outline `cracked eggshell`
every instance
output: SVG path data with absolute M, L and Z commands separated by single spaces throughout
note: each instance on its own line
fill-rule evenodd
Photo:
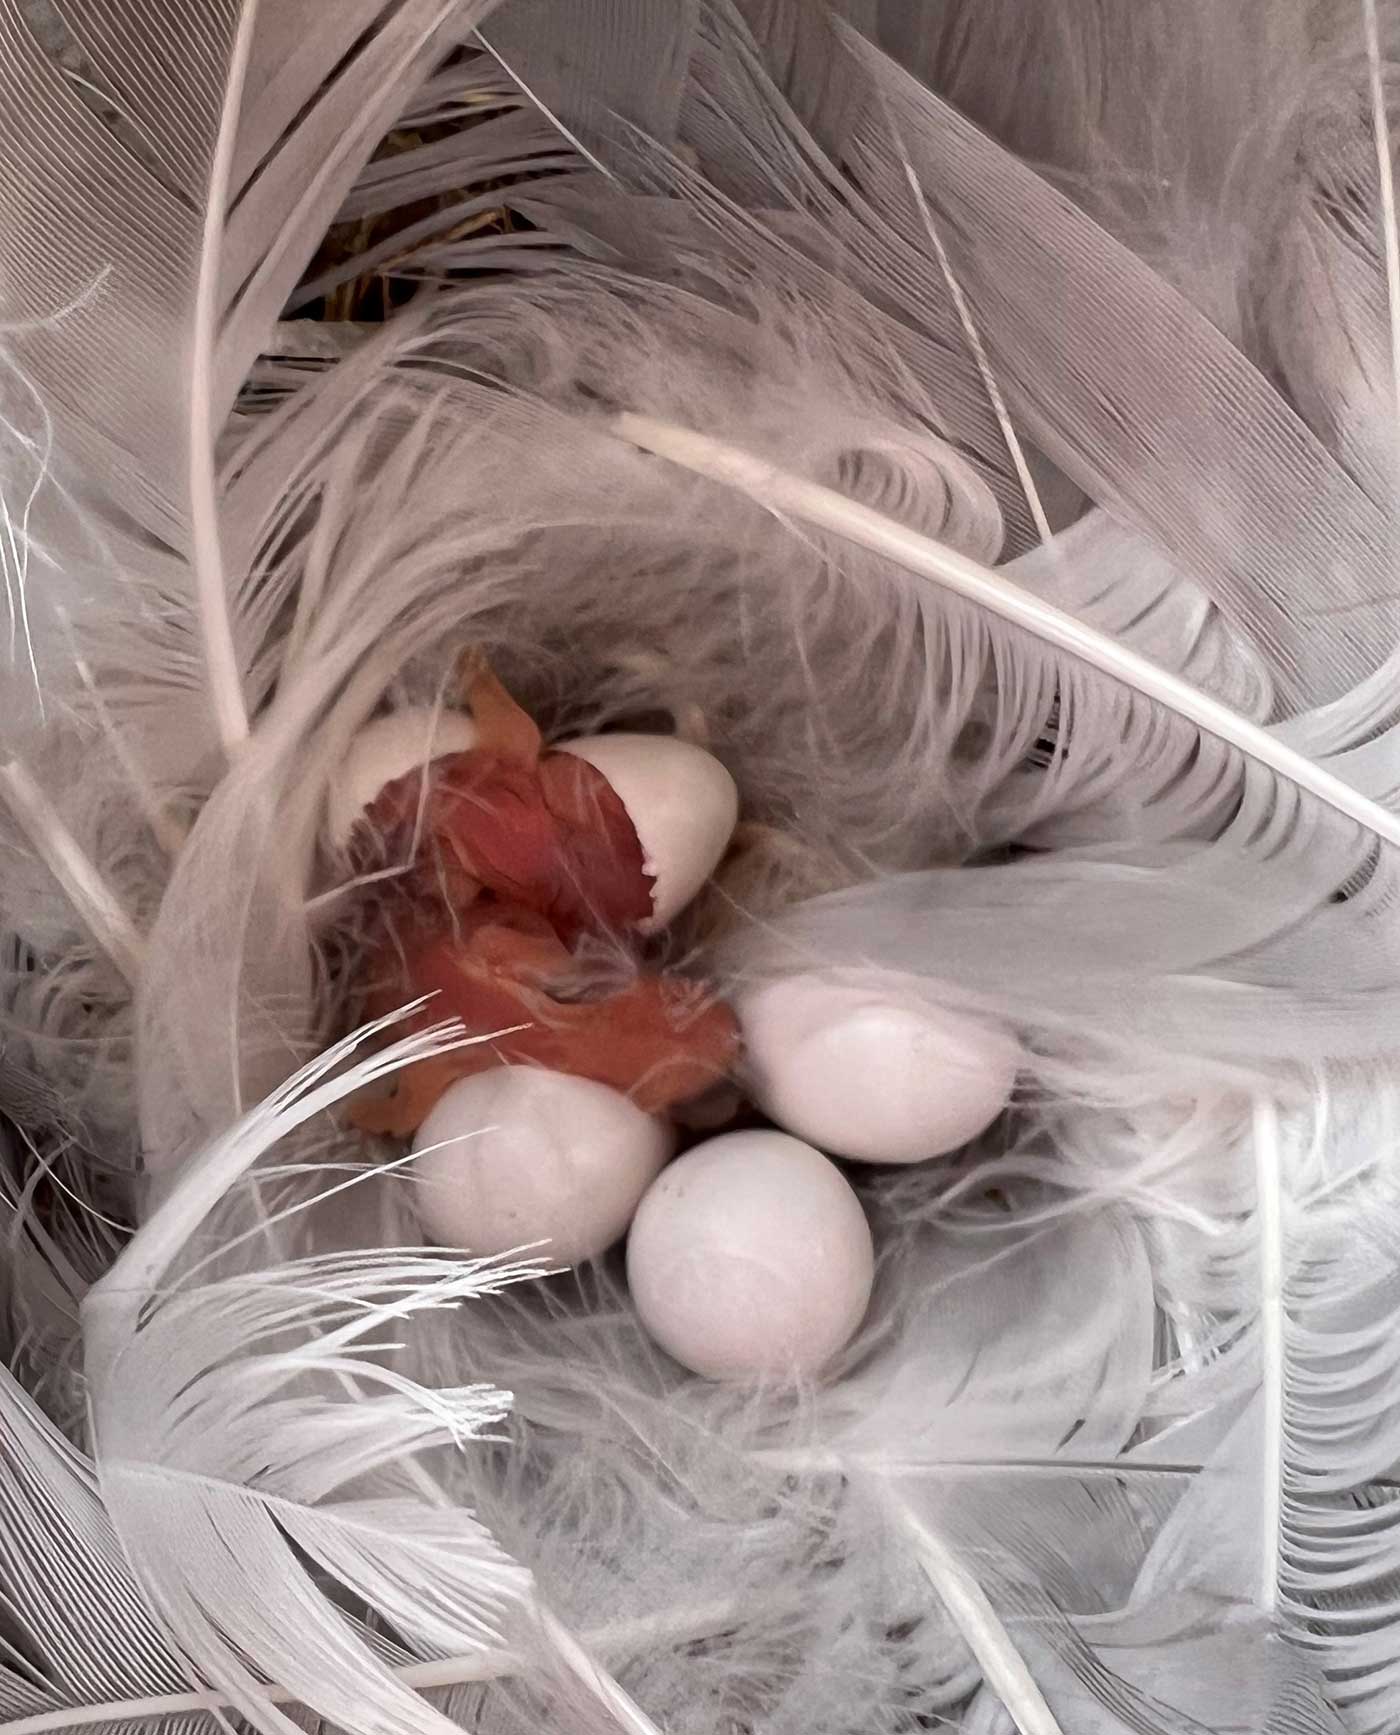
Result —
M 737 1005 L 751 1090 L 757 1104 L 775 1123 L 838 1157 L 869 1163 L 904 1165 L 954 1151 L 983 1131 L 1007 1106 L 1016 1079 L 1020 1050 L 1011 1034 L 992 1024 L 877 985 L 844 984 L 819 974 L 802 973 L 769 983 L 743 994 Z
M 434 1241 L 485 1257 L 544 1241 L 534 1254 L 552 1263 L 573 1265 L 602 1253 L 623 1235 L 643 1194 L 674 1152 L 674 1132 L 665 1121 L 645 1113 L 621 1093 L 589 1080 L 529 1066 L 503 1066 L 457 1081 L 442 1095 L 414 1137 L 414 1151 L 422 1153 L 410 1167 L 420 1222 Z
M 645 1195 L 633 1223 L 626 1254 L 629 1286 L 640 1321 L 655 1342 L 688 1368 L 713 1379 L 793 1378 L 817 1373 L 850 1341 L 866 1315 L 875 1263 L 870 1229 L 856 1194 L 835 1166 L 811 1146 L 785 1134 L 763 1130 L 731 1133 L 702 1143 L 670 1165 Z
M 584 759 L 602 774 L 626 808 L 644 852 L 646 871 L 654 877 L 652 917 L 640 926 L 647 933 L 666 927 L 704 886 L 726 851 L 738 820 L 739 796 L 733 777 L 715 757 L 699 747 L 675 737 L 634 733 L 618 733 L 586 737 L 560 743 L 552 750 Z
M 411 706 L 372 720 L 355 736 L 330 785 L 327 801 L 327 836 L 334 848 L 345 848 L 361 816 L 388 784 L 439 757 L 471 750 L 477 743 L 477 728 L 472 719 L 462 712 Z

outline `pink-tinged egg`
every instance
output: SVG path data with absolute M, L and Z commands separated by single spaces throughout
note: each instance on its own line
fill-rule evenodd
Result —
M 460 711 L 413 707 L 392 712 L 371 721 L 357 734 L 331 782 L 327 800 L 326 834 L 333 847 L 344 848 L 360 818 L 387 785 L 443 756 L 471 750 L 478 742 L 478 730 L 472 719 Z
M 414 1150 L 421 1153 L 408 1171 L 416 1182 L 415 1201 L 422 1226 L 434 1241 L 479 1255 L 498 1254 L 539 1242 L 538 1257 L 569 1266 L 601 1254 L 623 1235 L 641 1198 L 674 1150 L 674 1133 L 665 1121 L 645 1113 L 620 1092 L 590 1080 L 527 1066 L 504 1066 L 457 1081 L 440 1097 L 414 1137 Z
M 644 854 L 646 872 L 654 877 L 652 917 L 640 926 L 647 933 L 664 928 L 693 899 L 713 873 L 728 846 L 738 820 L 739 796 L 733 777 L 716 758 L 699 747 L 673 736 L 617 732 L 561 742 L 553 750 L 583 759 L 601 773 L 621 801 L 635 829 Z
M 738 1006 L 749 1083 L 755 1101 L 776 1124 L 836 1156 L 869 1163 L 904 1165 L 956 1150 L 983 1131 L 1008 1106 L 1021 1055 L 1014 1037 L 999 1027 L 957 1011 L 937 1007 L 894 986 L 845 984 L 819 974 L 803 973 L 768 983 L 742 996 Z
M 713 1379 L 794 1378 L 819 1372 L 856 1333 L 868 1307 L 874 1271 L 872 1236 L 858 1198 L 837 1168 L 811 1146 L 780 1132 L 744 1130 L 706 1141 L 669 1166 L 647 1192 L 634 1219 L 627 1250 L 628 1281 L 640 1321 L 655 1341 L 684 1366 Z

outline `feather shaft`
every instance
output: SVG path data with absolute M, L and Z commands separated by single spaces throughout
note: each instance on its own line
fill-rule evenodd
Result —
M 1380 220 L 1387 290 L 1392 393 L 1394 415 L 1400 427 L 1400 224 L 1397 219 L 1390 126 L 1388 122 L 1384 84 L 1384 74 L 1376 0 L 1362 0 L 1374 138 L 1380 194 Z
M 559 1658 L 590 1694 L 606 1708 L 620 1727 L 634 1735 L 661 1735 L 656 1725 L 612 1676 L 596 1664 L 583 1644 L 543 1605 L 537 1607 L 537 1617 Z
M 1258 1239 L 1260 1270 L 1260 1299 L 1262 1431 L 1260 1607 L 1271 1619 L 1278 1613 L 1283 1535 L 1285 1452 L 1284 1384 L 1287 1370 L 1285 1332 L 1285 1266 L 1280 1135 L 1277 1111 L 1274 1103 L 1260 1099 L 1254 1111 L 1254 1133 Z
M 1391 844 L 1400 846 L 1400 818 L 1213 697 L 1065 612 L 1020 589 L 1003 574 L 832 489 L 793 474 L 721 440 L 648 416 L 623 411 L 611 420 L 614 434 L 632 445 L 741 492 L 777 516 L 790 515 L 895 562 L 921 577 L 929 578 L 1173 711 L 1206 733 L 1266 767 Z
M 478 29 L 473 32 L 473 39 L 495 62 L 526 98 L 588 165 L 610 182 L 615 180 L 613 173 L 602 160 L 598 158 L 566 124 L 562 118 L 551 110 L 532 89 L 522 76 L 510 65 L 487 37 Z
M 882 1504 L 912 1542 L 921 1567 L 982 1668 L 988 1684 L 998 1696 L 1020 1735 L 1063 1735 L 1063 1731 L 991 1603 L 974 1577 L 887 1482 L 876 1484 Z
M 141 973 L 144 943 L 131 920 L 26 768 L 16 759 L 0 766 L 0 792 L 27 836 L 62 887 L 93 938 L 129 984 L 135 984 Z
M 234 1709 L 232 1700 L 218 1693 L 191 1691 L 86 1704 L 0 1722 L 0 1735 L 58 1735 L 59 1731 L 88 1727 L 94 1724 L 166 1718 Z M 724 1630 L 741 1617 L 743 1610 L 735 1602 L 725 1601 L 701 1607 L 613 1623 L 583 1634 L 580 1641 L 588 1650 L 622 1657 L 653 1646 L 695 1643 Z M 504 1648 L 394 1667 L 390 1672 L 403 1686 L 422 1692 L 505 1679 L 523 1673 L 530 1664 L 520 1652 Z M 267 1702 L 285 1706 L 299 1703 L 293 1692 L 271 1685 L 264 1691 Z
M 905 173 L 912 197 L 937 260 L 955 310 L 999 426 L 1038 535 L 1043 544 L 1050 544 L 1053 534 L 1025 455 L 1023 444 L 1016 430 L 967 298 L 932 213 L 918 177 L 911 164 L 905 163 Z
M 193 573 L 208 675 L 210 703 L 224 752 L 230 757 L 248 736 L 249 722 L 232 625 L 222 546 L 215 453 L 219 421 L 215 403 L 217 326 L 221 284 L 222 247 L 241 101 L 258 9 L 258 0 L 248 0 L 241 14 L 229 66 L 227 90 L 211 168 L 209 197 L 205 212 L 201 264 L 194 302 L 193 352 L 190 361 L 189 487 Z

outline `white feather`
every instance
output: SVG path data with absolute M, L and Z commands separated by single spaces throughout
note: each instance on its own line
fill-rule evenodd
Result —
M 292 1726 L 261 1697 L 261 1682 L 275 1681 L 341 1722 L 362 1714 L 367 1694 L 388 1727 L 421 1727 L 425 1708 L 383 1670 L 300 1560 L 392 1622 L 407 1641 L 439 1648 L 498 1644 L 502 1619 L 528 1594 L 528 1579 L 467 1513 L 426 1511 L 396 1481 L 395 1464 L 435 1443 L 464 1444 L 500 1420 L 507 1400 L 488 1387 L 428 1394 L 377 1365 L 381 1328 L 425 1308 L 444 1307 L 534 1274 L 537 1267 L 488 1262 L 455 1266 L 412 1254 L 333 1255 L 247 1275 L 179 1275 L 176 1266 L 203 1220 L 242 1175 L 279 1140 L 387 1069 L 452 1044 L 451 1030 L 397 1045 L 335 1077 L 351 1045 L 332 1050 L 193 1162 L 83 1305 L 86 1368 L 96 1461 L 104 1505 L 151 1605 L 174 1632 L 193 1668 L 265 1728 Z M 347 1381 L 353 1404 L 333 1390 L 336 1375 Z
M 615 424 L 619 437 L 746 494 L 777 515 L 789 515 L 846 538 L 925 577 L 929 577 L 1148 697 L 1292 782 L 1393 845 L 1400 845 L 1400 820 L 1321 765 L 1309 761 L 1237 711 L 1063 611 L 1017 589 L 1004 576 L 835 491 L 778 470 L 772 464 L 712 438 L 624 411 Z
M 117 18 L 104 6 L 73 0 L 56 17 L 57 43 L 73 52 L 73 71 L 62 68 L 19 0 L 0 13 L 0 106 L 16 115 L 41 106 L 44 125 L 12 128 L 0 193 L 7 206 L 6 362 L 47 414 L 47 492 L 29 527 L 27 561 L 58 569 L 107 665 L 118 647 L 158 689 L 188 683 L 201 688 L 219 741 L 230 751 L 247 735 L 247 631 L 240 617 L 249 576 L 219 504 L 218 444 L 238 390 L 339 201 L 432 53 L 453 0 L 415 0 L 405 8 L 356 4 L 327 12 L 288 0 L 218 0 L 193 15 L 180 5 L 147 7 L 138 21 Z M 140 611 L 147 642 L 121 628 L 131 610 Z M 261 79 L 244 101 L 250 59 Z

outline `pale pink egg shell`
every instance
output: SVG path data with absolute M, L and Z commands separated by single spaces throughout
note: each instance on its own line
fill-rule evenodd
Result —
M 527 1066 L 504 1066 L 461 1080 L 449 1087 L 415 1135 L 414 1149 L 423 1153 L 410 1168 L 420 1222 L 434 1241 L 480 1255 L 498 1254 L 542 1242 L 535 1254 L 551 1263 L 569 1266 L 600 1254 L 623 1235 L 642 1196 L 674 1151 L 674 1132 L 665 1121 L 645 1113 L 622 1094 L 593 1081 Z
M 652 917 L 640 927 L 649 933 L 666 927 L 704 886 L 726 851 L 738 820 L 739 796 L 732 776 L 716 758 L 701 748 L 676 737 L 621 732 L 563 741 L 554 750 L 584 759 L 603 775 L 627 811 L 642 847 L 646 871 L 654 876 Z
M 1015 1083 L 1020 1057 L 1019 1045 L 1007 1031 L 975 1017 L 873 987 L 844 985 L 814 972 L 781 979 L 744 994 L 738 1005 L 749 1082 L 755 1101 L 776 1124 L 837 1156 L 873 1164 L 917 1163 L 959 1148 L 981 1133 L 1006 1108 Z
M 478 735 L 473 719 L 460 712 L 416 707 L 399 710 L 370 721 L 354 738 L 332 781 L 327 796 L 326 835 L 335 848 L 345 847 L 362 815 L 388 784 L 440 757 L 473 749 Z
M 792 1378 L 817 1373 L 848 1343 L 864 1319 L 873 1283 L 873 1243 L 861 1205 L 839 1170 L 812 1147 L 781 1133 L 745 1130 L 704 1142 L 672 1164 L 648 1191 L 633 1221 L 626 1262 L 632 1298 L 642 1324 L 659 1345 L 685 1366 L 712 1379 Z

